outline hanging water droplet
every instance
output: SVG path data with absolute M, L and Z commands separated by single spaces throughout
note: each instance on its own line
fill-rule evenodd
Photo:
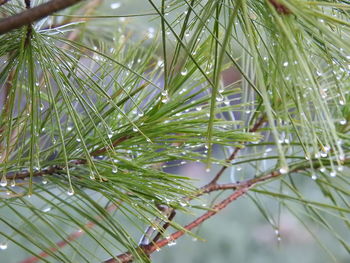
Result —
M 221 102 L 225 99 L 224 98 L 221 94 L 218 94 L 217 98 L 216 96 L 216 101 Z
M 70 127 L 69 125 L 67 128 L 67 131 L 71 131 L 72 129 L 71 125 Z
M 107 135 L 110 140 L 113 136 L 113 132 L 111 132 L 107 134 Z
M 181 72 L 182 77 L 183 76 L 186 76 L 188 72 L 188 71 L 185 67 Z
M 342 125 L 345 125 L 347 123 L 346 119 L 343 119 L 338 122 Z
M 2 250 L 6 250 L 8 247 L 8 243 L 6 242 L 1 242 L 0 245 L 0 249 Z
M 42 182 L 42 184 L 46 185 L 48 182 L 45 177 L 44 179 L 43 177 Z
M 283 174 L 287 174 L 289 170 L 290 169 L 286 166 L 282 167 L 279 169 L 279 171 L 282 175 Z
M 81 142 L 81 139 L 80 138 L 76 138 L 77 143 L 78 142 Z
M 289 64 L 288 60 L 287 62 L 286 60 L 283 64 L 284 67 L 287 67 Z
M 3 176 L 0 182 L 0 186 L 5 187 L 7 186 L 7 180 L 5 176 Z
M 341 105 L 345 105 L 345 101 L 343 100 L 339 100 L 339 104 Z
M 135 133 L 136 132 L 138 131 L 137 127 L 133 127 L 132 129 Z
M 17 186 L 16 185 L 16 182 L 14 178 L 11 182 L 10 186 L 13 187 Z
M 176 244 L 176 242 L 177 241 L 173 240 L 169 242 L 168 245 L 169 247 L 177 245 Z
M 139 110 L 138 115 L 139 117 L 143 117 L 144 116 L 144 112 L 140 111 Z
M 317 179 L 317 175 L 316 174 L 312 174 L 311 177 L 312 180 L 316 180 Z
M 112 9 L 119 9 L 117 8 L 121 7 L 121 3 L 117 2 L 113 3 L 112 2 L 110 6 L 111 8 Z
M 67 191 L 67 195 L 71 196 L 74 195 L 74 190 L 72 188 Z
M 45 208 L 41 211 L 43 212 L 47 212 L 51 211 L 52 208 L 50 207 L 46 207 L 48 208 Z
M 338 166 L 337 169 L 339 171 L 343 171 L 344 169 L 344 167 L 342 166 Z
M 211 170 L 210 168 L 206 168 L 205 170 L 208 174 Z
M 118 171 L 118 166 L 117 168 L 116 166 L 112 168 L 112 173 L 117 173 Z
M 331 177 L 336 177 L 336 171 L 331 171 L 330 174 Z

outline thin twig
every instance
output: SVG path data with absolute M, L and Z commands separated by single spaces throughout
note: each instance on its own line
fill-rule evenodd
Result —
M 10 0 L 0 0 L 0 6 L 5 4 Z
M 228 167 L 229 166 L 223 166 L 216 175 L 207 185 L 213 185 L 217 183 L 217 182 L 224 172 Z M 265 116 L 264 116 L 260 118 L 250 130 L 249 128 L 249 132 L 256 132 L 266 121 L 266 120 Z M 227 163 L 231 163 L 236 157 L 238 153 L 242 148 L 238 147 L 235 148 L 235 149 L 226 161 Z
M 84 229 L 78 230 L 68 235 L 67 238 L 56 243 L 56 245 L 48 249 L 51 253 L 56 253 L 59 249 L 64 247 L 70 243 L 74 241 L 84 234 L 86 232 L 82 230 L 85 229 L 89 229 L 93 228 L 96 224 L 95 222 L 91 221 L 84 225 Z M 51 254 L 47 252 L 43 251 L 38 254 L 38 256 L 34 256 L 26 259 L 20 262 L 21 263 L 35 263 L 39 261 L 43 258 L 48 258 Z M 110 204 L 106 209 L 107 212 L 111 212 L 117 210 L 120 204 L 116 205 L 117 204 Z M 100 220 L 104 217 L 100 216 L 99 216 L 95 218 L 97 219 L 95 220 Z
M 81 1 L 82 0 L 52 0 L 52 1 L 45 3 L 30 9 L 28 9 L 18 14 L 0 20 L 0 35 L 6 33 L 10 31 L 32 23 L 33 22 L 43 18 L 56 12 L 71 6 Z

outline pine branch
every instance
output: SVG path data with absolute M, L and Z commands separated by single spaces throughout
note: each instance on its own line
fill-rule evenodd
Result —
M 0 20 L 0 35 L 21 27 L 25 25 L 29 25 L 33 22 L 43 18 L 56 12 L 62 10 L 75 4 L 82 0 L 53 0 L 33 8 L 24 11 L 18 14 Z
M 265 116 L 264 116 L 260 118 L 249 131 L 250 133 L 255 132 L 266 122 L 266 120 Z M 229 166 L 223 166 L 213 179 L 207 185 L 207 186 L 211 185 L 215 185 L 224 172 L 228 167 Z M 238 153 L 241 149 L 240 147 L 236 147 L 235 149 L 230 156 L 226 161 L 227 163 L 231 163 L 236 157 Z
M 236 190 L 235 192 L 225 199 L 213 207 L 212 209 L 196 219 L 184 227 L 184 230 L 180 230 L 172 234 L 168 237 L 161 240 L 153 244 L 145 246 L 140 246 L 139 248 L 144 254 L 149 255 L 170 243 L 175 241 L 188 232 L 200 225 L 207 220 L 225 208 L 231 203 L 236 200 L 240 197 L 247 193 L 248 190 L 257 184 L 265 181 L 283 175 L 278 171 L 274 171 L 269 174 L 258 178 L 254 178 L 237 184 L 229 184 L 217 185 L 216 187 L 210 186 L 206 188 L 201 192 L 202 194 L 220 190 Z M 117 256 L 117 259 L 110 259 L 103 262 L 105 263 L 126 263 L 131 262 L 135 259 L 132 254 L 127 252 Z
M 54 253 L 56 252 L 70 243 L 74 241 L 80 237 L 85 233 L 84 229 L 80 229 L 68 235 L 66 239 L 61 241 L 57 242 L 55 246 L 48 249 L 50 252 Z M 38 253 L 38 256 L 34 256 L 26 259 L 20 262 L 21 263 L 35 263 L 41 260 L 50 256 L 50 254 L 44 251 Z M 118 210 L 119 205 L 111 204 L 106 209 L 107 212 L 111 212 L 116 210 L 117 208 Z M 87 223 L 84 226 L 85 229 L 89 229 L 93 228 L 96 224 L 95 222 L 91 221 Z M 96 217 L 96 220 L 101 220 L 103 216 L 98 216 L 100 217 Z

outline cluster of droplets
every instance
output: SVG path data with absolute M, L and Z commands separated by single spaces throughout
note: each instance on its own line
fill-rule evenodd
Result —
M 167 103 L 169 100 L 169 95 L 167 90 L 165 90 L 161 92 L 162 97 L 161 98 L 161 102 L 163 103 Z

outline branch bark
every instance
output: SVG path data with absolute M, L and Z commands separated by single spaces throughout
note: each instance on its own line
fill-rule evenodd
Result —
M 52 0 L 52 1 L 42 4 L 34 8 L 28 9 L 18 14 L 0 20 L 0 35 L 8 32 L 14 29 L 16 29 L 26 25 L 30 24 L 35 21 L 41 19 L 58 11 L 62 10 L 75 4 L 83 0 Z

